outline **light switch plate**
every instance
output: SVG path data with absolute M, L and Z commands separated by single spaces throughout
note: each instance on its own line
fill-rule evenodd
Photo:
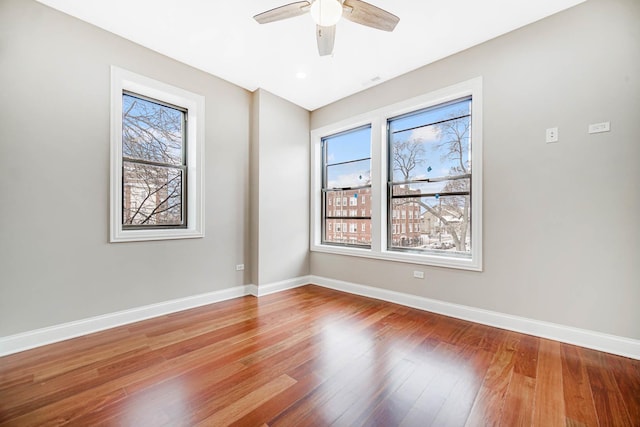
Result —
M 549 143 L 553 143 L 558 142 L 558 129 L 559 128 L 555 127 L 554 128 L 550 128 L 546 129 L 546 142 Z
M 589 125 L 588 130 L 589 134 L 608 132 L 610 131 L 610 122 L 608 121 L 606 122 L 598 123 Z

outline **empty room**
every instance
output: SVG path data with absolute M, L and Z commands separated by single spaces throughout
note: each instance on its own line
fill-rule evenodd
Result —
M 636 0 L 456 0 L 444 2 L 404 0 L 214 1 L 192 0 L 0 0 L 0 426 L 640 426 L 640 2 Z

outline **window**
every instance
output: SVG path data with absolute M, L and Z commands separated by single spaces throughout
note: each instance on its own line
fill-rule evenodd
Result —
M 409 234 L 405 239 L 390 238 L 388 247 L 394 250 L 406 250 L 424 252 L 446 252 L 450 256 L 468 256 L 471 250 L 470 220 L 471 184 L 471 115 L 472 97 L 460 99 L 405 114 L 388 120 L 388 162 L 389 208 L 401 207 L 403 221 L 408 210 L 408 226 Z M 432 234 L 413 232 L 414 211 L 417 206 L 424 214 L 434 219 L 439 226 Z
M 317 129 L 311 131 L 312 151 L 311 250 L 321 252 L 482 271 L 482 79 L 477 78 Z M 351 240 L 331 240 L 325 231 L 327 220 L 333 219 L 326 214 L 326 196 L 342 197 L 342 205 L 357 192 L 367 216 L 352 218 L 370 225 L 358 235 L 358 244 L 350 246 Z M 360 244 L 364 234 L 367 244 Z M 357 138 L 358 133 L 364 133 L 361 140 Z
M 112 66 L 111 99 L 112 103 L 111 156 L 111 242 L 203 237 L 203 191 L 204 97 Z
M 336 219 L 341 220 L 347 217 L 354 220 L 349 222 L 349 232 L 356 232 L 358 224 L 365 224 L 371 221 L 371 216 L 358 215 L 358 209 L 351 209 L 334 212 L 333 217 L 327 207 L 327 200 L 335 197 L 336 205 L 349 206 L 357 206 L 357 199 L 370 191 L 371 183 L 370 175 L 371 167 L 371 152 L 370 148 L 371 134 L 371 126 L 365 126 L 324 137 L 321 142 L 322 158 L 322 221 L 323 225 L 322 244 L 366 246 L 370 245 L 370 238 L 363 241 L 358 241 L 336 233 L 329 233 L 326 225 L 328 221 Z M 343 223 L 342 230 L 347 231 L 346 223 Z
M 129 228 L 186 226 L 186 216 L 184 198 L 185 194 L 184 187 L 186 175 L 186 149 L 185 126 L 187 119 L 187 111 L 162 103 L 157 100 L 151 100 L 125 91 L 122 96 L 122 162 L 123 166 L 122 179 L 122 226 Z

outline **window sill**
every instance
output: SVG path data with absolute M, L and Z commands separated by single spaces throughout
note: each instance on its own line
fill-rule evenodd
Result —
M 164 229 L 146 230 L 142 229 L 132 230 L 119 230 L 110 237 L 110 243 L 144 241 L 167 240 L 179 239 L 200 238 L 204 237 L 204 233 L 199 230 L 193 229 Z
M 327 245 L 312 245 L 310 249 L 313 252 L 325 253 L 329 254 L 351 256 L 388 261 L 401 262 L 422 265 L 474 271 L 482 271 L 482 266 L 478 259 L 468 258 L 449 257 L 429 254 L 423 254 L 409 253 L 397 251 L 375 251 L 371 249 L 366 249 L 347 247 L 338 247 Z

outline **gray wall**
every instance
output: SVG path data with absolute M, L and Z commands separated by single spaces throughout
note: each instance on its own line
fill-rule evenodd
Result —
M 636 0 L 590 0 L 578 6 L 313 112 L 310 120 L 312 129 L 477 76 L 483 76 L 484 116 L 484 271 L 480 273 L 316 253 L 311 254 L 312 274 L 525 317 L 640 339 L 640 227 L 637 220 L 640 209 L 640 116 L 640 3 Z M 611 120 L 611 133 L 587 135 L 588 124 Z M 545 128 L 559 126 L 559 143 L 545 144 Z M 414 269 L 425 270 L 425 280 L 411 278 Z
M 251 150 L 251 202 L 252 283 L 259 286 L 308 275 L 309 267 L 309 112 L 260 88 L 254 93 L 253 104 Z
M 121 310 L 246 284 L 242 271 L 238 274 L 234 267 L 248 256 L 249 193 L 248 186 L 249 141 L 251 94 L 240 88 L 32 1 L 2 0 L 0 4 L 0 242 L 0 336 L 11 334 Z M 204 95 L 206 99 L 206 154 L 205 163 L 206 237 L 201 239 L 108 244 L 110 69 L 111 64 Z

